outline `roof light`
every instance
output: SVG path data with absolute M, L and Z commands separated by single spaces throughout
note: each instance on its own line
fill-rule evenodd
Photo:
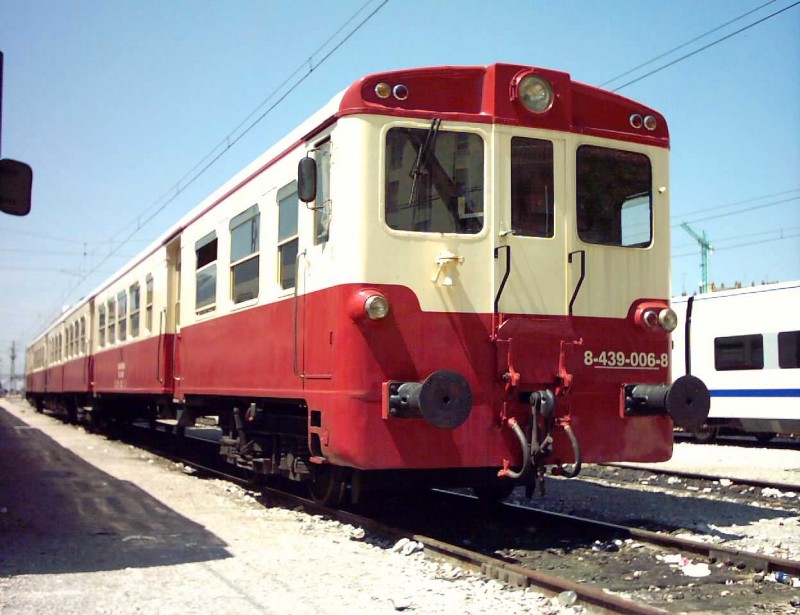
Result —
M 409 93 L 408 87 L 402 84 L 394 85 L 393 91 L 394 97 L 398 100 L 407 100 Z
M 376 85 L 374 89 L 375 93 L 378 98 L 384 99 L 388 98 L 391 94 L 392 88 L 388 83 L 382 82 Z
M 512 98 L 517 98 L 529 111 L 539 114 L 548 111 L 552 106 L 554 99 L 552 87 L 547 80 L 537 75 L 528 74 L 517 81 L 515 90 L 512 95 Z

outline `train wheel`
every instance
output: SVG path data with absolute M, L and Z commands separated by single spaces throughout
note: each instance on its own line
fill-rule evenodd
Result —
M 472 491 L 479 500 L 486 503 L 497 503 L 502 501 L 509 497 L 517 485 L 509 480 L 499 480 L 492 483 L 472 487 Z
M 762 432 L 754 434 L 756 439 L 760 443 L 765 444 L 769 442 L 776 437 L 777 434 L 774 432 Z
M 706 425 L 704 425 L 691 433 L 697 442 L 705 444 L 713 442 L 716 438 L 718 432 L 717 428 Z
M 328 464 L 322 464 L 313 466 L 312 480 L 308 484 L 309 494 L 314 501 L 320 504 L 331 507 L 336 507 L 340 505 L 344 497 L 347 485 L 344 476 L 344 472 L 342 467 Z

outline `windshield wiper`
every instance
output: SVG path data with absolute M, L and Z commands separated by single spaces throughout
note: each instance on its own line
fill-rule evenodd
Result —
M 417 156 L 409 175 L 412 179 L 412 183 L 408 205 L 408 207 L 412 207 L 416 196 L 418 180 L 419 176 L 428 173 L 429 167 L 428 159 L 432 150 L 433 150 L 441 122 L 441 118 L 434 118 L 423 143 L 418 146 Z

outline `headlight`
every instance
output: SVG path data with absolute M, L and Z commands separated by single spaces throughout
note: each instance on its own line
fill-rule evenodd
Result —
M 543 113 L 549 110 L 553 103 L 553 91 L 551 86 L 548 81 L 541 77 L 534 75 L 527 75 L 520 80 L 517 87 L 517 97 L 528 110 L 535 113 Z
M 643 303 L 638 307 L 634 318 L 636 323 L 651 332 L 659 334 L 662 332 L 670 333 L 678 326 L 678 318 L 676 313 L 670 308 L 654 303 Z
M 371 295 L 366 300 L 364 304 L 364 309 L 367 316 L 373 320 L 377 320 L 385 318 L 389 312 L 389 301 L 382 295 Z
M 658 323 L 668 333 L 673 331 L 677 327 L 678 321 L 677 314 L 670 308 L 663 308 L 658 315 Z

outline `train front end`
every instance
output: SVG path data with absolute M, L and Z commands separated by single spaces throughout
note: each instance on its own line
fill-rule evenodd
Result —
M 700 425 L 708 411 L 708 394 L 701 382 L 690 377 L 670 386 L 670 333 L 677 323 L 669 304 L 668 130 L 663 116 L 633 101 L 572 81 L 566 73 L 512 65 L 494 65 L 484 68 L 449 67 L 395 72 L 367 77 L 344 93 L 338 130 L 363 149 L 348 158 L 364 162 L 347 167 L 353 202 L 365 203 L 349 222 L 360 240 L 349 247 L 366 283 L 347 287 L 348 320 L 338 344 L 337 376 L 351 392 L 339 407 L 360 408 L 347 414 L 331 412 L 322 431 L 334 446 L 321 451 L 336 463 L 364 469 L 439 470 L 448 473 L 443 481 L 482 484 L 532 482 L 549 467 L 568 475 L 576 474 L 581 462 L 662 461 L 671 457 L 673 424 Z

